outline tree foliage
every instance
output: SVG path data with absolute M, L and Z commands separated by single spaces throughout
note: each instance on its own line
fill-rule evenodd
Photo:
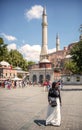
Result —
M 28 61 L 28 70 L 32 68 L 30 67 L 36 63 L 32 61 Z
M 9 62 L 12 66 L 13 64 L 13 67 L 19 66 L 20 67 L 24 70 L 27 70 L 27 66 L 28 64 L 26 60 L 25 60 L 20 52 L 16 50 L 11 50 L 9 53 Z
M 67 61 L 64 63 L 64 71 L 68 74 L 76 74 L 78 71 L 78 67 L 77 69 L 76 63 L 75 63 L 71 60 Z
M 70 52 L 71 57 L 72 55 L 72 60 L 73 62 L 76 66 L 76 68 L 78 72 L 76 73 L 82 74 L 82 41 L 79 41 L 78 43 L 74 45 Z
M 7 60 L 8 54 L 7 44 L 4 44 L 4 42 L 2 38 L 0 38 L 0 61 L 5 60 Z

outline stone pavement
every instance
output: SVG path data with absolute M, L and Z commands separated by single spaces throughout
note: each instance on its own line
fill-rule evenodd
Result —
M 48 102 L 47 101 L 47 95 L 48 93 L 43 91 L 43 87 L 37 87 L 39 86 L 32 87 L 18 88 L 9 90 L 2 88 L 0 88 L 0 130 L 82 130 L 82 85 L 77 86 L 69 85 L 65 85 L 62 91 L 61 90 L 62 104 L 61 110 L 62 118 L 61 127 L 47 126 L 44 125 L 45 123 Z

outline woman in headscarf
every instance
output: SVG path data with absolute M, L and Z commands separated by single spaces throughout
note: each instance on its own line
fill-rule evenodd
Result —
M 49 125 L 60 126 L 61 122 L 61 110 L 60 112 L 61 100 L 60 91 L 57 83 L 55 82 L 52 83 L 52 89 L 51 87 L 48 93 L 48 101 L 49 103 L 48 108 L 46 121 L 46 125 Z

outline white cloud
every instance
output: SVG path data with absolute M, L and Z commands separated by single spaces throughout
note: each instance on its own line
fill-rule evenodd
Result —
M 9 41 L 13 41 L 17 40 L 16 37 L 9 35 L 8 35 L 4 33 L 0 34 L 5 37 L 4 38 L 8 40 Z
M 41 46 L 39 45 L 32 45 L 32 46 L 28 44 L 26 44 L 20 48 L 19 47 L 19 51 L 25 56 L 23 57 L 29 61 L 32 61 L 30 60 L 35 61 L 37 61 L 35 62 L 39 61 L 40 54 L 41 50 Z
M 11 43 L 13 44 L 9 44 L 7 47 L 10 52 L 11 49 L 16 50 L 16 48 L 17 48 L 15 43 Z
M 36 19 L 40 19 L 42 17 L 43 7 L 40 5 L 34 5 L 36 6 L 32 6 L 30 10 L 26 10 L 25 15 L 28 20 Z
M 28 44 L 26 44 L 20 48 L 19 51 L 23 54 L 25 59 L 27 59 L 27 61 L 36 61 L 36 62 L 40 60 L 40 58 L 41 46 L 39 45 L 32 45 L 32 46 Z M 54 49 L 49 49 L 48 52 L 49 53 L 55 52 L 56 50 L 56 48 L 52 48 Z
M 9 52 L 11 49 L 15 50 L 13 49 L 17 49 L 24 57 L 27 61 L 33 61 L 38 62 L 40 59 L 41 46 L 39 45 L 31 45 L 27 44 L 17 47 L 15 43 L 11 43 L 13 44 L 9 44 L 8 46 Z M 55 52 L 56 50 L 54 47 L 53 49 L 49 49 L 48 52 L 49 53 Z

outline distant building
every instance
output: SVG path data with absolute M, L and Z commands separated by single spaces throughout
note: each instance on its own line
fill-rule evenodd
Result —
M 25 71 L 21 71 L 23 70 L 19 67 L 13 68 L 9 63 L 5 61 L 1 61 L 0 64 L 0 80 L 2 80 L 11 79 L 20 75 L 22 76 L 20 77 L 25 77 L 27 75 L 29 78 L 29 73 Z
M 1 79 L 4 80 L 10 78 L 12 78 L 16 76 L 17 76 L 17 71 L 11 68 L 13 67 L 8 63 L 9 62 L 3 61 L 1 62 L 0 63 L 0 81 Z

